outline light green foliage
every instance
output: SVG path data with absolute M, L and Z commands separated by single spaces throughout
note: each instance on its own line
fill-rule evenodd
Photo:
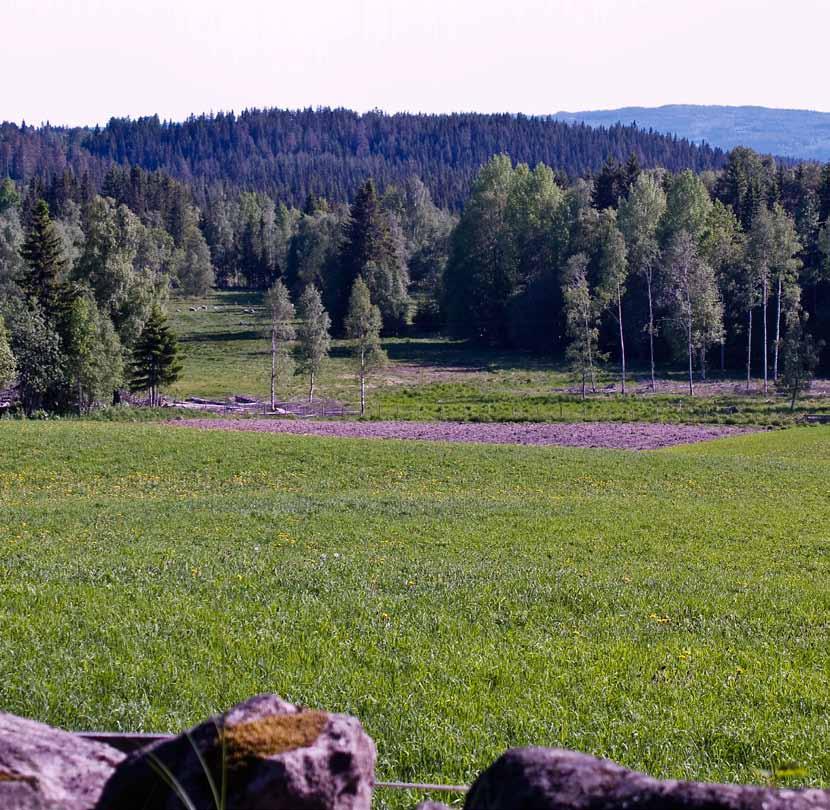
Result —
M 296 316 L 295 309 L 291 301 L 288 290 L 280 279 L 265 293 L 265 302 L 270 314 L 271 370 L 271 406 L 273 411 L 276 405 L 276 389 L 278 380 L 288 375 L 292 369 L 293 364 L 290 343 L 296 336 L 296 332 L 293 322 Z
M 0 317 L 0 390 L 14 381 L 17 370 L 17 366 L 9 341 L 9 337 L 2 314 Z
M 599 359 L 598 342 L 599 335 L 597 306 L 592 298 L 587 275 L 588 258 L 580 252 L 569 259 L 565 270 L 563 282 L 563 298 L 565 307 L 566 331 L 569 341 L 566 354 L 581 385 L 582 398 L 585 398 L 586 386 L 589 382 L 592 391 L 596 391 L 595 365 Z
M 661 224 L 661 234 L 663 245 L 668 246 L 680 231 L 686 231 L 698 243 L 703 237 L 712 205 L 712 201 L 703 181 L 691 171 L 685 170 L 671 180 L 667 195 L 667 208 Z
M 713 270 L 700 255 L 694 236 L 685 231 L 680 231 L 675 237 L 669 249 L 665 267 L 663 289 L 664 301 L 669 311 L 670 323 L 678 329 L 687 353 L 689 378 L 689 393 L 694 394 L 692 370 L 694 350 L 700 351 L 701 376 L 705 378 L 705 351 L 723 338 L 723 308 Z
M 320 294 L 314 286 L 310 285 L 303 290 L 299 300 L 298 312 L 300 319 L 300 325 L 297 334 L 298 371 L 309 375 L 309 403 L 313 400 L 316 379 L 320 372 L 328 356 L 331 344 L 330 330 L 330 318 L 323 305 Z
M 620 203 L 618 214 L 618 225 L 625 238 L 629 262 L 634 272 L 640 273 L 647 277 L 655 265 L 659 256 L 658 227 L 667 207 L 667 199 L 659 181 L 655 175 L 643 172 L 638 177 L 628 194 Z
M 70 389 L 76 396 L 76 404 L 79 411 L 88 412 L 96 402 L 110 401 L 113 391 L 123 383 L 123 368 L 122 347 L 108 315 L 99 311 L 91 295 L 81 294 L 76 297 L 69 306 L 63 347 L 65 353 Z
M 100 309 L 111 317 L 122 342 L 127 348 L 132 347 L 154 307 L 159 306 L 166 296 L 171 277 L 177 273 L 181 258 L 174 249 L 171 237 L 159 229 L 147 229 L 125 205 L 118 206 L 109 198 L 95 197 L 87 212 L 88 222 L 84 250 L 76 266 L 75 275 L 81 282 L 90 286 Z
M 652 389 L 656 386 L 655 369 L 654 338 L 657 334 L 654 311 L 655 288 L 655 271 L 660 255 L 658 230 L 667 208 L 666 195 L 656 175 L 643 172 L 637 178 L 627 196 L 621 201 L 618 212 L 619 227 L 625 239 L 628 261 L 632 271 L 642 276 L 646 284 L 648 307 L 648 318 L 646 329 L 649 339 L 649 345 Z
M 369 374 L 385 365 L 387 358 L 381 346 L 380 335 L 382 320 L 380 309 L 372 303 L 369 288 L 359 276 L 353 286 L 350 297 L 349 306 L 344 326 L 347 338 L 352 341 L 355 364 L 357 368 L 360 386 L 360 414 L 365 415 L 366 406 L 365 383 Z
M 214 282 L 214 271 L 211 261 L 210 251 L 198 227 L 194 224 L 186 230 L 182 246 L 176 250 L 173 261 L 174 277 L 178 287 L 185 295 L 194 296 L 207 294 Z
M 249 695 L 272 690 L 295 702 L 357 715 L 379 747 L 378 778 L 465 784 L 509 746 L 536 744 L 586 750 L 661 777 L 752 783 L 770 762 L 796 761 L 807 770 L 800 783 L 830 784 L 826 618 L 830 609 L 826 544 L 830 428 L 799 428 L 650 453 L 342 440 L 213 433 L 139 424 L 2 422 L 0 426 L 0 571 L 0 702 L 4 710 L 72 729 L 178 731 Z M 377 791 L 377 806 L 413 807 L 416 797 Z

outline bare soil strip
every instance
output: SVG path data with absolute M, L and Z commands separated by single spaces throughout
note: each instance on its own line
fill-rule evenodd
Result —
M 467 423 L 441 422 L 377 421 L 304 421 L 273 419 L 185 419 L 168 422 L 174 426 L 213 430 L 233 430 L 313 436 L 503 444 L 637 450 L 650 450 L 682 444 L 688 444 L 751 432 L 752 428 L 721 426 L 636 423 Z

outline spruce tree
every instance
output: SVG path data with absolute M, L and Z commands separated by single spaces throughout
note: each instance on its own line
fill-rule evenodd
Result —
M 35 204 L 27 228 L 26 237 L 21 249 L 21 254 L 28 268 L 21 282 L 21 286 L 30 299 L 41 306 L 47 318 L 51 320 L 58 314 L 61 304 L 60 287 L 63 273 L 67 264 L 64 254 L 62 240 L 50 217 L 48 205 L 40 198 Z
M 369 179 L 359 190 L 350 209 L 350 214 L 344 226 L 337 307 L 334 313 L 335 326 L 338 330 L 344 322 L 348 303 L 348 296 L 356 279 L 363 277 L 381 311 L 385 324 L 395 330 L 405 323 L 409 306 L 408 288 L 409 280 L 406 264 L 403 233 L 396 219 L 381 209 L 373 181 Z
M 372 303 L 369 289 L 362 278 L 358 278 L 353 285 L 345 327 L 347 337 L 353 341 L 354 358 L 357 367 L 360 389 L 360 415 L 364 416 L 366 403 L 365 385 L 367 376 L 372 370 L 382 367 L 387 359 L 380 342 L 380 334 L 382 323 L 380 309 Z
M 178 381 L 182 367 L 179 359 L 177 341 L 160 308 L 154 307 L 133 349 L 131 366 L 129 370 L 129 387 L 132 392 L 148 391 L 151 406 L 160 405 L 160 388 Z
M 299 301 L 299 311 L 301 323 L 297 333 L 298 343 L 298 372 L 309 373 L 309 387 L 308 402 L 313 402 L 316 379 L 330 350 L 330 318 L 323 305 L 320 293 L 312 284 L 304 289 Z

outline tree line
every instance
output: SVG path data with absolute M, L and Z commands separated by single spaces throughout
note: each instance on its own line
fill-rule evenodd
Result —
M 367 177 L 373 177 L 380 188 L 402 184 L 413 175 L 420 177 L 439 206 L 457 212 L 468 195 L 475 173 L 494 154 L 505 152 L 518 162 L 547 163 L 569 179 L 597 172 L 608 155 L 624 161 L 633 151 L 645 167 L 661 166 L 673 172 L 688 168 L 698 172 L 723 167 L 724 152 L 677 137 L 620 125 L 602 129 L 524 115 L 463 113 L 449 115 L 358 113 L 349 110 L 324 108 L 299 110 L 269 109 L 193 117 L 178 123 L 160 121 L 157 116 L 134 119 L 113 119 L 104 127 L 87 128 L 34 127 L 9 123 L 0 124 L 0 174 L 24 185 L 36 178 L 48 184 L 50 177 L 68 171 L 99 193 L 110 166 L 138 167 L 151 172 L 160 170 L 191 187 L 200 207 L 216 190 L 260 192 L 291 207 L 301 207 L 310 194 L 326 198 L 332 203 L 349 203 Z
M 201 296 L 214 285 L 271 290 L 280 282 L 291 304 L 313 289 L 336 337 L 347 332 L 350 301 L 360 279 L 387 335 L 409 330 L 440 331 L 490 344 L 567 356 L 587 391 L 595 386 L 597 365 L 607 359 L 618 365 L 621 391 L 632 363 L 648 367 L 654 382 L 658 364 L 681 361 L 688 370 L 690 388 L 712 368 L 746 368 L 747 385 L 758 375 L 765 390 L 778 379 L 810 376 L 830 328 L 830 165 L 783 165 L 746 149 L 735 149 L 721 171 L 644 169 L 634 153 L 626 160 L 608 159 L 596 175 L 568 181 L 545 164 L 515 164 L 508 155 L 496 155 L 481 167 L 459 216 L 437 205 L 426 185 L 417 176 L 381 189 L 369 178 L 347 206 L 311 194 L 299 209 L 259 192 L 213 189 L 200 207 L 188 186 L 159 171 L 111 165 L 98 192 L 70 171 L 20 186 L 7 178 L 0 188 L 0 310 L 26 407 L 83 408 L 103 397 L 128 366 L 143 328 L 171 291 Z M 93 337 L 74 338 L 72 317 Z M 274 379 L 278 378 L 280 357 L 274 356 Z M 74 366 L 78 357 L 97 357 Z
M 563 188 L 549 167 L 516 165 L 505 155 L 495 157 L 480 171 L 452 238 L 442 282 L 444 317 L 452 334 L 504 346 L 523 346 L 568 354 L 584 386 L 594 387 L 596 364 L 610 353 L 618 366 L 620 391 L 625 392 L 627 360 L 632 356 L 650 367 L 653 386 L 657 362 L 682 361 L 687 365 L 691 393 L 695 378 L 705 379 L 708 367 L 745 366 L 748 387 L 757 373 L 765 391 L 783 376 L 800 379 L 816 366 L 821 342 L 830 330 L 830 167 L 807 164 L 784 168 L 742 147 L 733 151 L 722 173 L 643 171 L 635 162 L 610 161 L 593 183 L 581 180 Z

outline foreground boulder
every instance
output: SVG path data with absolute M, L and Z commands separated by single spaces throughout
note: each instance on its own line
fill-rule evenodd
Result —
M 628 770 L 612 762 L 565 750 L 538 748 L 523 748 L 508 751 L 478 777 L 466 797 L 464 810 L 618 810 L 623 807 L 632 810 L 808 810 L 830 810 L 830 791 L 770 789 L 760 787 L 657 780 L 640 773 Z
M 105 784 L 124 757 L 121 752 L 104 744 L 88 741 L 71 734 L 40 723 L 0 712 L 0 807 L 4 810 L 91 810 L 96 807 Z
M 356 718 L 299 708 L 273 695 L 262 695 L 248 700 L 178 736 L 152 744 L 132 754 L 117 771 L 101 797 L 100 810 L 180 810 L 184 806 L 213 810 L 219 805 L 231 810 L 366 810 L 370 808 L 376 755 L 375 746 Z M 180 799 L 184 793 L 190 805 Z

